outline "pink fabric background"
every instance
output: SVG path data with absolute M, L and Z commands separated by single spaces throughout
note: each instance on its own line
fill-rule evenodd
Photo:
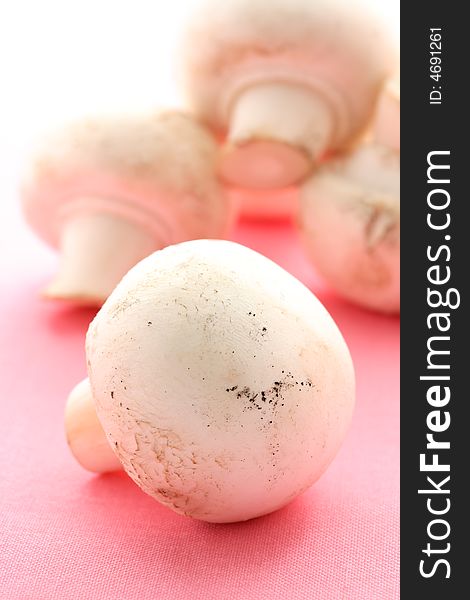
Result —
M 351 431 L 336 461 L 317 484 L 288 507 L 272 515 L 243 524 L 209 525 L 176 515 L 142 493 L 123 473 L 95 477 L 78 467 L 69 455 L 63 431 L 63 407 L 68 390 L 85 375 L 84 335 L 94 311 L 69 308 L 39 299 L 37 292 L 55 269 L 56 257 L 25 228 L 18 213 L 15 170 L 5 157 L 1 184 L 0 231 L 0 598 L 7 600 L 167 599 L 216 600 L 275 599 L 304 600 L 393 600 L 398 597 L 399 521 L 399 400 L 398 391 L 399 319 L 376 315 L 347 304 L 323 289 L 303 256 L 291 226 L 239 226 L 232 237 L 274 259 L 317 292 L 341 328 L 350 347 L 357 371 L 357 406 Z

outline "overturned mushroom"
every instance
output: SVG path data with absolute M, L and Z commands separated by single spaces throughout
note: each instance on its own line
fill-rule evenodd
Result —
M 40 151 L 23 186 L 23 206 L 25 215 L 32 228 L 47 242 L 61 251 L 61 263 L 58 275 L 46 290 L 47 296 L 100 304 L 129 269 L 140 260 L 161 247 L 197 237 L 223 237 L 229 217 L 228 203 L 215 178 L 214 171 L 216 145 L 210 134 L 190 117 L 177 113 L 163 113 L 152 116 L 91 119 L 74 125 L 50 139 Z
M 314 265 L 332 287 L 345 297 L 366 307 L 390 313 L 400 312 L 400 160 L 399 147 L 399 99 L 395 88 L 387 87 L 379 103 L 377 116 L 373 126 L 374 139 L 344 158 L 338 159 L 326 165 L 305 184 L 301 192 L 299 221 L 305 246 Z
M 71 394 L 67 414 L 68 439 L 72 450 L 81 464 L 93 471 L 113 469 L 116 455 L 131 478 L 150 496 L 179 513 L 211 522 L 241 521 L 266 514 L 285 505 L 315 482 L 335 456 L 349 426 L 354 400 L 354 375 L 350 355 L 341 334 L 325 309 L 309 290 L 279 266 L 253 251 L 232 242 L 200 240 L 169 247 L 143 260 L 127 274 L 98 313 L 87 334 L 88 380 Z M 102 430 L 91 405 L 95 406 Z
M 268 188 L 283 187 L 304 179 L 312 170 L 318 159 L 327 152 L 347 147 L 361 134 L 370 119 L 379 88 L 395 63 L 395 52 L 386 28 L 370 6 L 337 0 L 206 0 L 188 27 L 183 47 L 183 75 L 189 103 L 198 116 L 227 138 L 218 169 L 223 179 L 233 184 L 250 188 Z

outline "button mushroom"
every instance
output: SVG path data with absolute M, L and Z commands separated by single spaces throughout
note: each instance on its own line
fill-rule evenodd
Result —
M 40 151 L 23 186 L 22 200 L 25 216 L 32 228 L 49 244 L 61 250 L 61 264 L 58 275 L 45 292 L 49 297 L 101 304 L 125 273 L 141 259 L 163 246 L 198 237 L 223 237 L 229 217 L 228 204 L 216 180 L 214 169 L 216 144 L 211 135 L 190 117 L 177 113 L 163 113 L 150 116 L 91 119 L 71 126 L 50 139 Z
M 90 326 L 86 344 L 89 380 L 71 394 L 67 411 L 68 439 L 73 452 L 84 466 L 96 471 L 114 467 L 114 456 L 103 443 L 104 436 L 130 477 L 148 494 L 178 513 L 212 522 L 242 521 L 279 509 L 315 482 L 336 454 L 350 422 L 354 400 L 354 373 L 348 349 L 333 320 L 313 294 L 289 273 L 258 253 L 229 241 L 199 240 L 184 243 L 158 251 L 135 266 L 117 286 Z M 102 427 L 97 424 L 93 404 Z
M 399 98 L 396 86 L 386 88 L 378 106 L 378 112 L 373 128 L 375 138 L 348 156 L 336 160 L 326 165 L 305 184 L 301 192 L 299 221 L 305 246 L 314 265 L 332 287 L 345 297 L 368 308 L 391 313 L 400 312 L 400 184 L 399 121 Z
M 249 188 L 270 188 L 283 187 L 301 180 L 308 176 L 319 157 L 328 152 L 349 146 L 364 129 L 371 116 L 379 88 L 395 64 L 395 51 L 386 27 L 370 6 L 338 0 L 207 0 L 188 26 L 182 49 L 182 75 L 189 103 L 196 114 L 227 138 L 219 166 L 221 177 L 229 183 Z

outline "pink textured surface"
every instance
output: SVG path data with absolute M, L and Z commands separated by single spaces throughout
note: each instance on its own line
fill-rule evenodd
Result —
M 314 487 L 282 511 L 244 524 L 209 525 L 176 515 L 143 494 L 123 473 L 96 477 L 82 470 L 69 455 L 63 432 L 63 407 L 68 390 L 85 375 L 83 337 L 94 311 L 51 303 L 39 298 L 37 292 L 49 280 L 57 259 L 23 226 L 16 207 L 16 177 L 9 165 L 1 182 L 0 229 L 0 598 L 7 600 L 141 599 L 242 600 L 283 598 L 313 600 L 393 600 L 398 597 L 399 491 L 398 319 L 373 314 L 347 304 L 323 290 L 306 261 L 290 226 L 239 226 L 232 237 L 278 261 L 317 292 L 341 328 L 350 347 L 357 371 L 357 406 L 350 434 L 331 468 Z

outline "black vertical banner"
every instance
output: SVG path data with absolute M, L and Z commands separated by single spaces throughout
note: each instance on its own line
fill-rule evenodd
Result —
M 466 589 L 470 574 L 470 542 L 468 520 L 470 505 L 470 425 L 469 412 L 470 396 L 466 382 L 470 370 L 469 279 L 470 273 L 470 191 L 467 183 L 470 175 L 469 120 L 468 107 L 470 40 L 469 24 L 464 15 L 465 3 L 429 0 L 422 3 L 402 3 L 401 28 L 401 108 L 402 128 L 401 151 L 402 310 L 401 314 L 402 364 L 401 387 L 401 597 L 405 599 L 458 599 L 470 596 Z

